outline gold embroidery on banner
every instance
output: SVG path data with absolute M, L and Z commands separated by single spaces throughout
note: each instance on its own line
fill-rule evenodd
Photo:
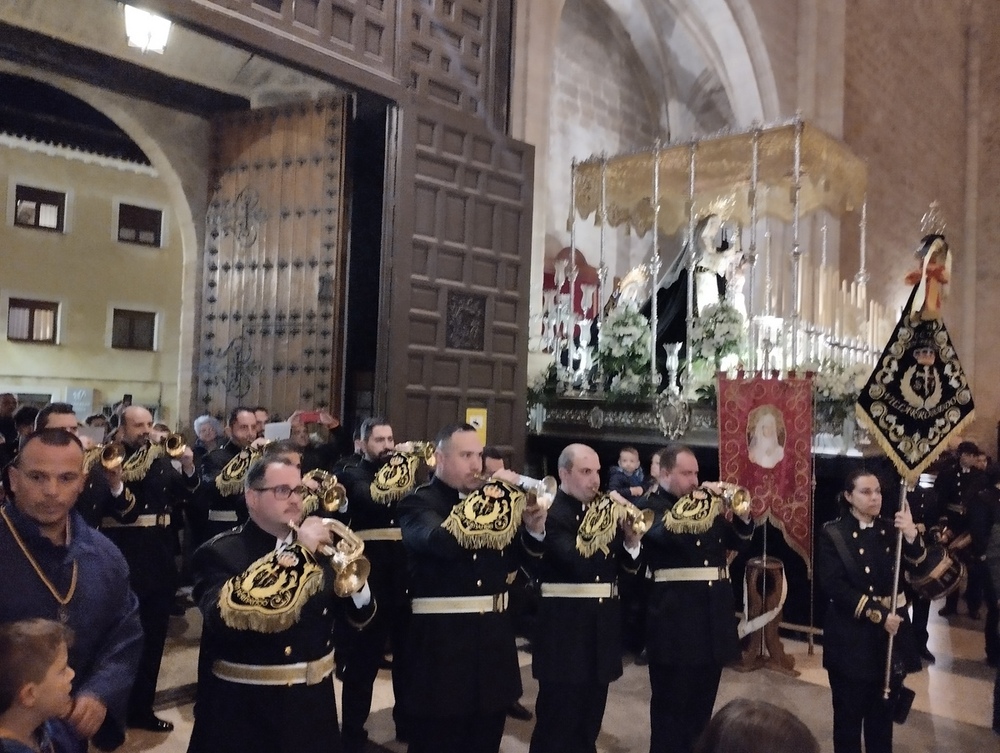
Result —
M 400 453 L 392 453 L 386 463 L 379 468 L 370 486 L 370 496 L 375 503 L 387 505 L 402 498 L 415 488 L 418 470 L 421 462 L 420 456 L 415 453 Z
M 722 509 L 723 503 L 722 498 L 703 488 L 699 488 L 679 500 L 663 514 L 663 526 L 672 533 L 703 533 L 709 530 Z
M 502 550 L 513 541 L 526 505 L 526 494 L 517 487 L 497 479 L 491 479 L 481 489 L 471 493 L 454 506 L 442 525 L 466 549 L 489 549 Z
M 582 555 L 589 558 L 601 550 L 606 556 L 610 554 L 609 547 L 615 536 L 617 530 L 620 514 L 626 508 L 615 503 L 608 494 L 600 494 L 588 507 L 578 530 L 576 541 L 576 549 Z
M 271 552 L 254 562 L 242 573 L 227 580 L 220 591 L 219 606 L 222 620 L 229 628 L 265 633 L 276 633 L 286 630 L 298 621 L 303 607 L 310 598 L 321 590 L 324 580 L 323 571 L 308 552 L 298 544 L 279 551 Z

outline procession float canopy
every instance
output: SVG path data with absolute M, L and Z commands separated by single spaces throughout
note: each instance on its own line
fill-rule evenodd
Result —
M 619 155 L 594 157 L 576 164 L 574 200 L 578 215 L 602 223 L 602 178 L 604 193 L 604 214 L 610 227 L 623 226 L 643 237 L 654 224 L 653 171 L 658 163 L 659 230 L 670 236 L 689 226 L 690 219 L 710 214 L 712 206 L 729 206 L 728 218 L 746 225 L 755 217 L 768 217 L 791 224 L 795 218 L 797 202 L 800 215 L 823 209 L 835 216 L 859 209 L 864 201 L 867 182 L 867 167 L 845 144 L 812 125 L 798 119 L 739 132 L 725 132 L 703 139 Z

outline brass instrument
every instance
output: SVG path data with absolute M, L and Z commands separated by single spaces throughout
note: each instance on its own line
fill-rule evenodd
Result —
M 408 441 L 396 445 L 394 451 L 409 455 L 416 455 L 430 468 L 436 467 L 436 446 L 434 442 L 428 441 Z
M 739 517 L 746 517 L 750 512 L 752 501 L 749 491 L 745 488 L 737 484 L 729 482 L 717 482 L 721 488 L 721 496 L 725 504 Z
M 639 509 L 636 505 L 629 501 L 618 492 L 613 491 L 608 493 L 612 500 L 622 508 L 620 512 L 622 518 L 631 529 L 635 533 L 641 536 L 650 530 L 654 522 L 655 514 L 653 510 L 649 509 Z
M 333 518 L 325 518 L 322 523 L 339 537 L 334 546 L 326 545 L 320 547 L 319 552 L 330 558 L 330 563 L 335 572 L 333 588 L 337 596 L 344 597 L 357 593 L 364 587 L 370 573 L 371 567 L 369 560 L 363 555 L 364 543 L 353 530 L 341 521 Z M 299 526 L 293 521 L 289 521 L 288 526 L 297 533 Z
M 310 481 L 317 483 L 317 488 L 307 497 L 315 497 L 316 507 L 329 514 L 335 513 L 343 507 L 347 496 L 346 488 L 338 481 L 337 476 L 321 469 L 315 469 L 307 472 L 302 478 L 303 482 Z M 311 507 L 304 499 L 304 504 L 307 508 Z
M 536 479 L 519 474 L 518 480 L 515 486 L 523 491 L 534 495 L 538 504 L 546 509 L 550 506 L 558 489 L 558 483 L 554 476 L 547 476 L 542 479 Z M 494 478 L 491 474 L 477 473 L 475 479 L 484 484 Z M 504 479 L 495 479 L 507 483 Z
M 181 457 L 187 449 L 187 445 L 184 436 L 178 433 L 170 433 L 160 443 L 167 456 L 175 459 Z
M 120 467 L 124 462 L 126 458 L 126 449 L 123 443 L 116 441 L 112 441 L 101 445 L 97 445 L 86 450 L 85 455 L 84 468 L 88 469 L 92 466 L 94 462 L 99 462 L 105 470 L 114 470 Z

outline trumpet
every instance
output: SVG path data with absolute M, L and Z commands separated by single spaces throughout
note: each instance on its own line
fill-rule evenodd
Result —
M 408 441 L 395 445 L 394 451 L 408 455 L 417 455 L 430 468 L 436 467 L 436 447 L 434 443 L 430 441 Z
M 333 546 L 327 545 L 321 546 L 318 551 L 330 559 L 330 563 L 335 572 L 333 588 L 337 596 L 345 597 L 358 592 L 364 587 L 371 570 L 370 561 L 363 555 L 364 543 L 353 530 L 341 521 L 333 518 L 325 518 L 322 523 L 339 538 Z M 288 527 L 297 532 L 300 527 L 293 521 L 288 521 Z
M 721 488 L 721 497 L 726 505 L 739 517 L 744 517 L 750 513 L 752 501 L 749 491 L 745 488 L 737 484 L 729 482 L 717 482 Z
M 347 496 L 346 488 L 339 482 L 336 476 L 322 469 L 315 469 L 307 472 L 302 478 L 303 482 L 310 481 L 317 483 L 316 491 L 307 496 L 315 498 L 317 506 L 327 513 L 335 513 L 343 507 Z M 305 507 L 312 507 L 308 504 L 304 501 Z
M 85 468 L 89 468 L 95 461 L 99 461 L 102 466 L 105 470 L 114 470 L 120 467 L 124 463 L 126 456 L 126 449 L 123 443 L 116 441 L 112 441 L 101 445 L 97 445 L 90 448 L 86 451 L 85 458 Z
M 641 510 L 634 504 L 623 497 L 620 493 L 613 491 L 608 493 L 612 500 L 621 507 L 620 513 L 621 517 L 635 534 L 642 535 L 649 531 L 653 524 L 655 517 L 654 511 L 650 509 Z
M 546 509 L 550 506 L 558 489 L 558 483 L 554 476 L 547 476 L 541 479 L 536 479 L 523 475 L 519 475 L 515 486 L 528 493 L 535 495 L 537 503 Z M 493 478 L 490 474 L 477 473 L 474 478 L 484 484 Z
M 184 436 L 178 433 L 170 433 L 158 443 L 163 447 L 164 452 L 171 458 L 178 458 L 182 456 L 187 449 L 187 445 Z

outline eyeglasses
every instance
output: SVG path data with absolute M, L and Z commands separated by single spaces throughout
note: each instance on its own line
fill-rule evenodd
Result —
M 271 491 L 277 500 L 282 501 L 288 500 L 293 493 L 301 497 L 309 494 L 311 490 L 308 487 L 301 485 L 294 487 L 285 484 L 268 487 L 250 487 L 254 490 L 261 492 Z

